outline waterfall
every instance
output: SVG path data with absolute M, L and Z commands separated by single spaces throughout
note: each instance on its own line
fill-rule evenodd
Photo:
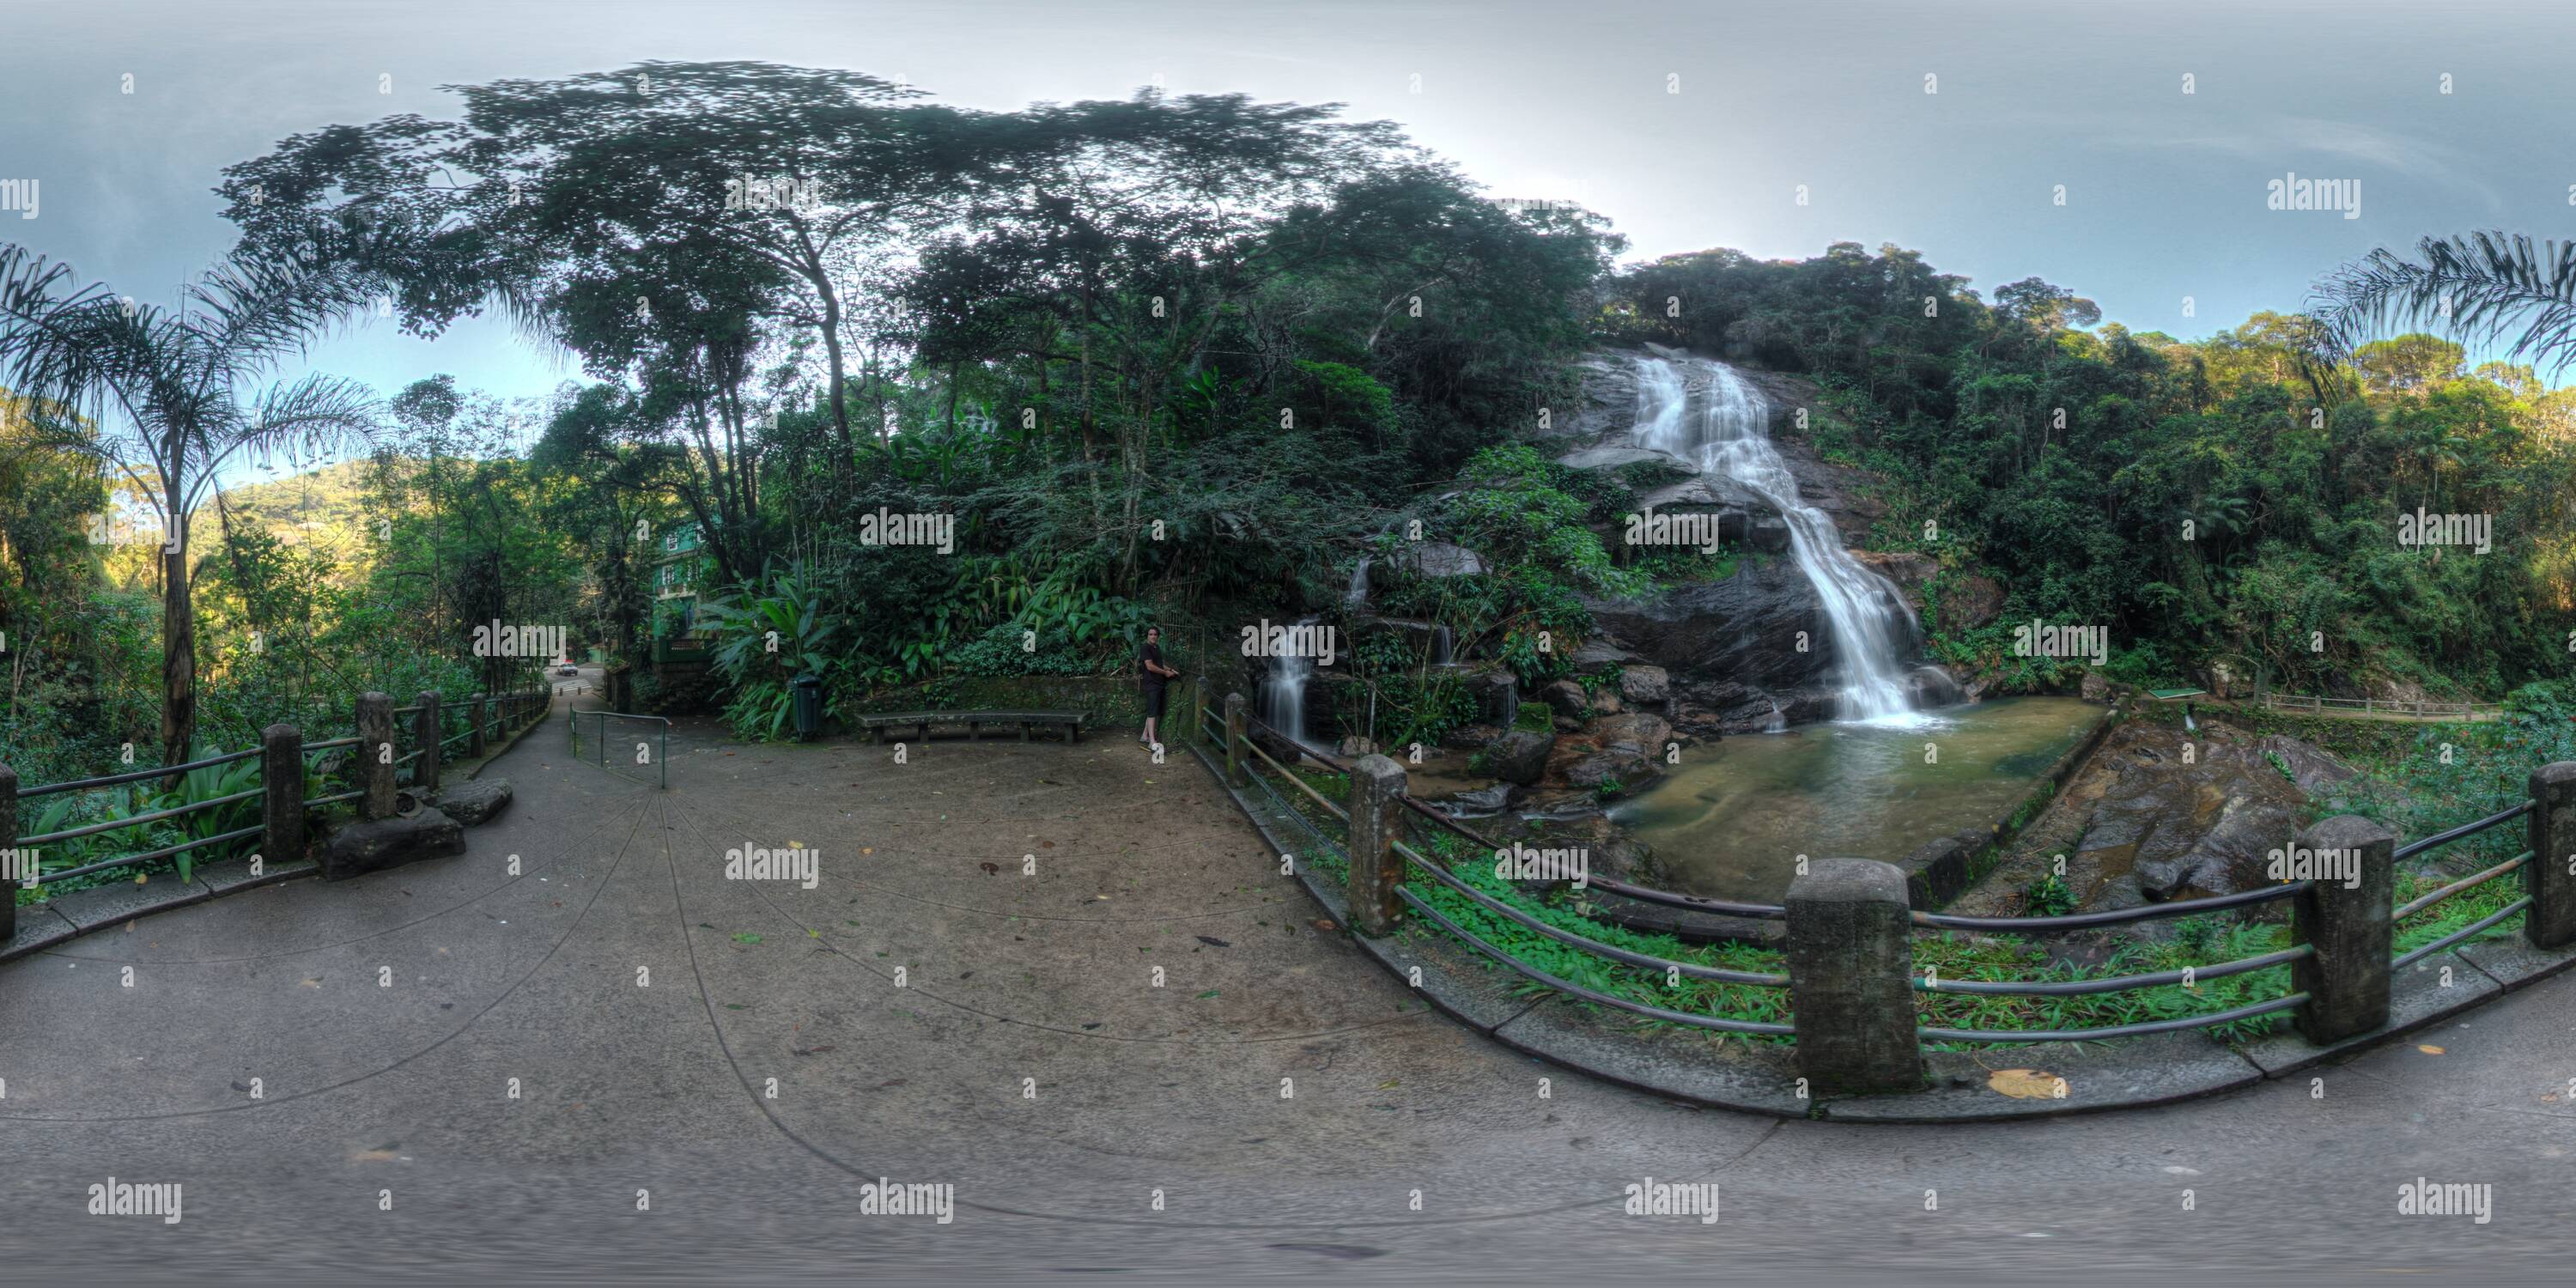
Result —
M 1304 656 L 1274 655 L 1261 686 L 1260 714 L 1263 721 L 1301 746 L 1308 746 L 1304 707 L 1305 690 L 1315 671 L 1313 659 Z
M 1650 357 L 1638 359 L 1639 389 L 1634 442 L 1694 461 L 1702 472 L 1727 477 L 1771 503 L 1788 526 L 1794 560 L 1816 591 L 1829 622 L 1840 674 L 1840 717 L 1857 721 L 1892 721 L 1907 718 L 1914 709 L 1900 663 L 1913 644 L 1914 629 L 1894 585 L 1850 557 L 1827 515 L 1801 502 L 1797 481 L 1768 438 L 1769 405 L 1756 390 L 1722 362 L 1685 359 L 1702 390 L 1694 390 L 1675 361 Z M 1693 392 L 1701 392 L 1694 416 Z
M 1435 624 L 1432 629 L 1430 665 L 1437 667 L 1452 665 L 1453 635 L 1450 627 L 1444 624 Z
M 1368 572 L 1372 560 L 1365 556 L 1358 560 L 1347 588 L 1345 602 L 1348 607 L 1359 607 L 1366 604 L 1370 591 Z

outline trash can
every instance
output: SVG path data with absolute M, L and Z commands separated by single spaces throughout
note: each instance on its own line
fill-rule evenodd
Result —
M 819 677 L 809 673 L 797 675 L 791 682 L 793 720 L 799 741 L 810 740 L 820 732 L 823 720 L 823 704 Z

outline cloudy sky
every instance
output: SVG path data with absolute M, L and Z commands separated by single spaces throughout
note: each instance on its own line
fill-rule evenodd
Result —
M 453 114 L 440 85 L 621 67 L 643 59 L 755 59 L 864 69 L 974 108 L 1125 95 L 1159 77 L 1168 90 L 1345 103 L 1354 117 L 1393 119 L 1505 197 L 1575 198 L 1613 218 L 1640 257 L 1725 245 L 1767 257 L 1807 257 L 1835 240 L 1903 244 L 1984 289 L 2034 273 L 2098 300 L 2109 319 L 2191 338 L 2233 326 L 2254 310 L 2298 308 L 2317 276 L 2373 247 L 2488 226 L 2564 238 L 2576 219 L 2576 152 L 2566 145 L 2572 96 L 2559 61 L 2576 36 L 2576 6 L 2418 3 L 1901 4 L 1448 0 L 906 0 L 375 2 L 0 0 L 0 177 L 39 181 L 37 218 L 0 210 L 0 238 L 24 242 L 138 298 L 162 298 L 233 239 L 211 191 L 219 170 L 299 131 L 398 113 Z M 464 324 L 433 345 L 375 324 L 317 349 L 314 365 L 391 389 L 435 371 L 502 395 L 540 394 L 578 373 L 540 356 L 496 321 Z M 2267 183 L 2290 175 L 2359 181 L 2358 213 L 2267 210 Z

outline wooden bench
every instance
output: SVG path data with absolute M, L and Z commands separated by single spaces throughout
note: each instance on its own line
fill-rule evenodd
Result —
M 918 740 L 927 742 L 933 725 L 966 725 L 973 740 L 980 740 L 984 725 L 1019 726 L 1021 742 L 1030 741 L 1031 730 L 1039 726 L 1063 730 L 1070 742 L 1078 743 L 1085 717 L 1080 712 L 1005 710 L 967 712 L 916 712 L 863 715 L 858 720 L 862 727 L 873 732 L 877 743 L 887 743 L 889 730 L 919 728 Z

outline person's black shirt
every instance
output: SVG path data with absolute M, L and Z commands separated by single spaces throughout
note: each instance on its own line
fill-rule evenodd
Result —
M 1163 655 L 1158 644 L 1149 642 L 1143 646 L 1140 663 L 1141 681 L 1142 687 L 1147 690 L 1159 690 L 1165 687 L 1167 678 L 1153 667 L 1164 665 Z

